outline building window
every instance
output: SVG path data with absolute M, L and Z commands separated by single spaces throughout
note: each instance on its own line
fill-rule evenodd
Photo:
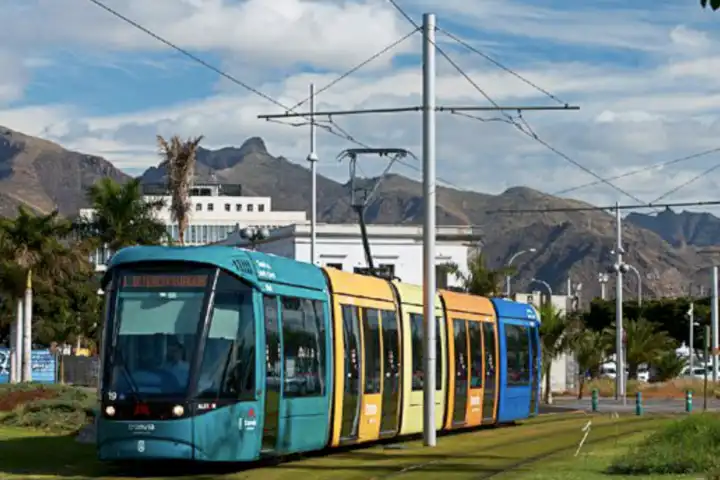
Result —
M 340 263 L 326 263 L 326 267 L 333 268 L 334 268 L 338 270 L 343 270 L 343 265 Z
M 242 204 L 239 203 L 235 205 L 235 208 L 237 212 L 243 211 L 242 210 Z
M 507 354 L 507 386 L 527 386 L 530 382 L 530 363 L 529 340 L 528 330 L 525 326 L 504 324 L 506 338 Z
M 231 205 L 228 203 L 226 203 L 225 206 L 225 211 L 227 211 L 227 212 L 231 211 Z
M 207 210 L 210 211 L 214 211 L 214 204 L 210 203 L 207 206 Z
M 381 271 L 385 271 L 388 275 L 395 276 L 395 265 L 393 264 L 381 264 L 378 266 Z
M 282 308 L 283 354 L 284 358 L 285 376 L 283 391 L 285 397 L 296 397 L 321 396 L 325 394 L 325 319 L 322 302 L 290 297 L 281 298 Z
M 254 208 L 254 205 L 252 204 L 248 204 L 247 207 L 247 211 L 249 212 L 253 212 Z
M 195 207 L 195 210 L 198 211 L 202 211 L 202 205 L 201 203 L 197 203 Z
M 443 264 L 435 266 L 436 282 L 437 288 L 442 289 L 447 289 L 448 287 L 449 269 L 448 265 Z
M 424 335 L 423 326 L 423 316 L 420 314 L 410 313 L 411 333 L 411 346 L 412 368 L 412 391 L 419 391 L 423 390 L 424 381 L 423 342 Z M 436 390 L 441 390 L 442 386 L 442 357 L 440 327 L 440 318 L 436 316 L 436 383 Z
M 265 210 L 265 205 L 263 204 L 259 204 L 258 207 L 258 211 L 260 212 L 264 212 Z

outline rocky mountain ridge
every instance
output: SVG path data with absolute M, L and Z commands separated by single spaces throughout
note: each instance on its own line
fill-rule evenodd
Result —
M 527 290 L 531 278 L 537 277 L 547 281 L 557 293 L 563 293 L 567 276 L 583 284 L 583 296 L 591 297 L 599 293 L 598 275 L 612 260 L 610 253 L 614 244 L 614 216 L 601 211 L 553 212 L 534 214 L 491 214 L 494 210 L 580 207 L 589 205 L 576 200 L 554 197 L 526 187 L 513 187 L 497 196 L 442 187 L 437 190 L 437 220 L 440 225 L 473 225 L 483 232 L 483 248 L 493 266 L 503 265 L 517 251 L 534 247 L 537 251 L 516 260 L 518 274 L 514 281 L 514 290 Z M 20 202 L 42 212 L 58 207 L 62 213 L 71 215 L 86 204 L 84 191 L 98 179 L 106 175 L 123 182 L 130 177 L 102 158 L 66 150 L 56 144 L 0 127 L 0 215 L 12 215 Z M 641 271 L 645 291 L 652 295 L 679 295 L 700 278 L 698 270 L 708 265 L 708 257 L 700 254 L 692 242 L 704 247 L 720 243 L 720 231 L 705 230 L 715 217 L 699 222 L 681 222 L 685 243 L 675 241 L 670 229 L 653 217 L 630 215 L 625 223 L 624 234 L 626 260 Z M 228 147 L 218 150 L 201 149 L 198 154 L 197 179 L 242 184 L 244 195 L 272 196 L 274 210 L 310 210 L 310 174 L 308 169 L 284 158 L 271 155 L 262 139 L 253 136 L 238 147 Z M 367 212 L 368 223 L 417 224 L 422 222 L 421 183 L 399 175 L 389 175 L 383 181 Z M 350 206 L 350 187 L 318 174 L 318 214 L 320 221 L 334 223 L 355 223 L 355 215 Z M 163 181 L 164 169 L 152 166 L 140 176 L 142 183 L 159 183 Z M 626 286 L 629 296 L 636 291 L 635 276 L 630 274 Z

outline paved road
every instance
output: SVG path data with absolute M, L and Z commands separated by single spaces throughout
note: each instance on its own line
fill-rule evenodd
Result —
M 681 413 L 685 412 L 685 401 L 681 399 L 648 399 L 643 401 L 644 411 L 650 413 Z M 600 398 L 598 404 L 598 411 L 603 412 L 610 412 L 627 413 L 635 411 L 635 397 L 628 397 L 625 404 L 620 400 Z M 552 406 L 545 406 L 546 409 L 557 409 L 556 412 L 571 410 L 580 410 L 591 411 L 591 399 L 587 398 L 582 400 L 578 400 L 573 398 L 555 398 Z M 708 410 L 713 411 L 720 411 L 720 400 L 713 398 L 708 398 Z M 693 399 L 693 411 L 700 411 L 703 407 L 703 396 L 695 396 Z M 554 413 L 553 411 L 543 412 L 541 406 L 541 413 Z

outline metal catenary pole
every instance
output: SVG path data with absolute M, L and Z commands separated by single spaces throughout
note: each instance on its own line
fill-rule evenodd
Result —
M 435 159 L 436 147 L 435 110 L 436 106 L 435 87 L 436 64 L 435 59 L 435 14 L 423 14 L 423 21 L 423 174 L 424 220 L 423 240 L 424 244 L 423 260 L 424 306 L 425 331 L 423 348 L 425 361 L 424 388 L 424 423 L 423 436 L 425 446 L 436 446 L 435 411 L 436 344 L 435 299 L 436 284 L 435 273 L 436 199 L 435 187 L 436 183 Z
M 316 152 L 316 134 L 315 117 L 314 113 L 315 109 L 315 91 L 314 84 L 310 84 L 310 152 L 307 159 L 310 163 L 311 167 L 311 201 L 310 224 L 310 259 L 312 264 L 317 265 L 316 237 L 317 215 L 317 164 L 318 158 Z
M 542 111 L 564 110 L 569 111 L 580 110 L 577 106 L 566 105 L 560 106 L 437 106 L 435 100 L 435 54 L 436 50 L 435 37 L 436 26 L 434 14 L 426 13 L 423 17 L 423 106 L 417 106 L 352 110 L 343 110 L 300 112 L 287 111 L 283 113 L 258 115 L 258 119 L 285 119 L 302 117 L 314 119 L 319 116 L 326 117 L 350 115 L 423 112 L 423 191 L 425 211 L 423 239 L 424 305 L 425 324 L 423 349 L 424 357 L 424 443 L 428 446 L 436 446 L 435 391 L 436 354 L 435 349 L 435 320 L 434 303 L 436 286 L 435 277 L 435 238 L 436 234 L 435 157 L 436 148 L 435 127 L 435 112 L 481 111 L 521 111 L 525 110 Z
M 616 364 L 616 399 L 622 399 L 624 406 L 626 402 L 625 385 L 625 370 L 623 336 L 623 280 L 622 231 L 622 226 L 621 222 L 620 209 L 616 207 L 616 237 L 617 241 L 616 250 L 617 257 L 616 264 Z
M 712 374 L 712 378 L 713 382 L 717 382 L 718 378 L 718 327 L 719 312 L 718 297 L 718 266 L 713 266 L 712 272 L 711 319 L 711 326 L 712 348 L 711 353 L 713 373 Z

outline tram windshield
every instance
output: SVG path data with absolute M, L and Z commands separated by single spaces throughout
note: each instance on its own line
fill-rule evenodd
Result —
M 215 268 L 194 268 L 183 265 L 175 268 L 132 270 L 120 271 L 114 281 L 116 287 L 113 317 L 109 323 L 108 354 L 105 390 L 114 394 L 121 400 L 132 396 L 149 397 L 185 397 L 189 391 L 191 377 L 197 379 L 197 395 L 202 398 L 238 397 L 254 379 L 254 319 L 252 307 L 252 288 L 224 272 L 219 275 L 211 306 L 210 323 L 208 330 L 203 329 L 206 316 L 206 297 L 210 296 Z M 197 374 L 193 375 L 192 369 L 197 351 L 203 351 Z
M 110 375 L 107 389 L 123 398 L 127 395 L 138 394 L 159 394 L 165 396 L 183 396 L 188 386 L 192 356 L 198 344 L 199 328 L 204 317 L 203 307 L 208 285 L 212 278 L 212 269 L 200 269 L 181 271 L 177 269 L 125 270 L 119 274 L 115 281 L 117 287 L 114 316 L 109 325 L 111 331 L 108 367 Z

